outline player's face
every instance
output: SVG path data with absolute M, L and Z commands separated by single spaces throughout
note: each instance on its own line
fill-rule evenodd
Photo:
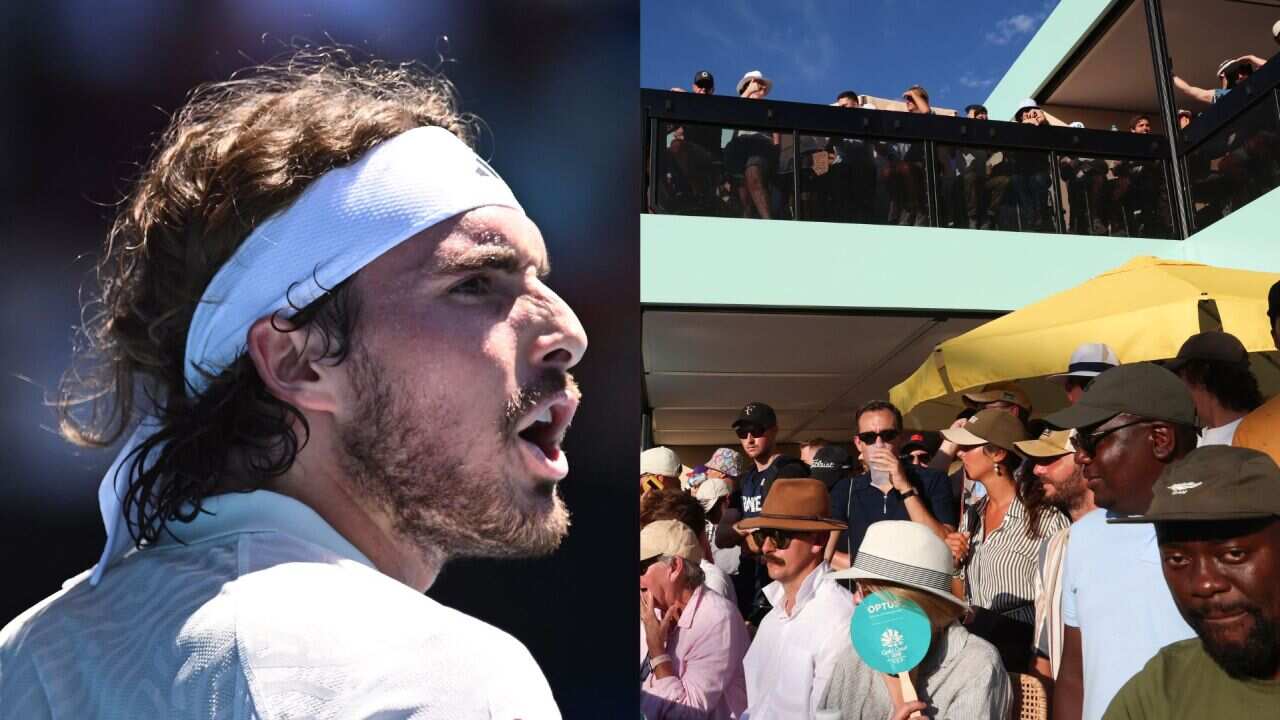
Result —
M 389 515 L 397 532 L 429 554 L 488 556 L 540 554 L 554 550 L 567 530 L 568 516 L 555 488 L 569 470 L 560 443 L 578 405 L 579 393 L 567 371 L 580 360 L 588 341 L 575 313 L 540 279 L 547 267 L 546 248 L 537 226 L 522 213 L 506 208 L 484 206 L 421 233 L 364 268 L 353 282 L 359 306 L 344 395 L 335 414 L 346 473 L 360 499 Z

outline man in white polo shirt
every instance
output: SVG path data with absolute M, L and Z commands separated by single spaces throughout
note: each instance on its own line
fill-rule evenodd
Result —
M 300 56 L 199 90 L 174 120 L 120 211 L 99 269 L 101 305 L 86 317 L 90 351 L 64 393 L 64 435 L 100 447 L 127 436 L 134 417 L 143 417 L 98 491 L 108 541 L 99 563 L 0 632 L 0 696 L 5 718 L 274 717 L 559 718 L 549 687 L 525 647 L 502 631 L 441 605 L 423 594 L 451 557 L 544 555 L 559 546 L 569 520 L 556 488 L 569 469 L 559 444 L 579 401 L 569 370 L 585 352 L 586 336 L 572 310 L 540 280 L 548 265 L 543 238 L 500 177 L 467 146 L 468 127 L 444 78 L 399 67 L 355 65 L 325 54 Z

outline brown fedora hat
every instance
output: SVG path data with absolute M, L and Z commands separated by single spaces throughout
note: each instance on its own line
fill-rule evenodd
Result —
M 741 521 L 734 526 L 742 530 L 773 528 L 785 530 L 810 531 L 844 530 L 847 525 L 829 517 L 829 495 L 825 484 L 820 480 L 809 478 L 794 479 L 780 479 L 772 484 L 765 499 L 762 511 L 759 515 Z

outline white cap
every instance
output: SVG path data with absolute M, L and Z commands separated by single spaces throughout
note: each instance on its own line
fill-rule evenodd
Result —
M 1084 122 L 1078 121 L 1074 121 L 1069 124 L 1070 127 L 1075 128 L 1081 129 L 1085 128 Z
M 681 557 L 692 563 L 699 563 L 703 558 L 702 549 L 697 537 L 692 530 L 682 522 L 675 520 L 659 520 L 646 525 L 640 532 L 640 562 L 656 557 L 665 556 Z
M 1280 42 L 1280 21 L 1278 21 L 1272 25 L 1272 33 L 1274 38 L 1276 38 L 1277 42 Z
M 1098 343 L 1086 343 L 1077 347 L 1070 357 L 1067 372 L 1049 375 L 1050 379 L 1062 381 L 1069 377 L 1079 377 L 1090 378 L 1095 377 L 1105 371 L 1120 364 L 1118 357 L 1106 344 Z
M 669 477 L 680 477 L 682 467 L 678 457 L 670 448 L 660 446 L 645 451 L 640 454 L 640 475 L 651 474 Z
M 721 498 L 730 495 L 731 489 L 727 481 L 721 478 L 708 478 L 694 488 L 693 496 L 702 504 L 704 511 L 709 512 Z

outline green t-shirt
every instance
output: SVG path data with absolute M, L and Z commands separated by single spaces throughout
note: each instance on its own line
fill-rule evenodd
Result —
M 1190 718 L 1247 718 L 1280 717 L 1280 682 L 1235 679 L 1226 674 L 1204 651 L 1198 637 L 1167 645 L 1125 684 L 1109 705 L 1102 720 L 1122 720 Z

